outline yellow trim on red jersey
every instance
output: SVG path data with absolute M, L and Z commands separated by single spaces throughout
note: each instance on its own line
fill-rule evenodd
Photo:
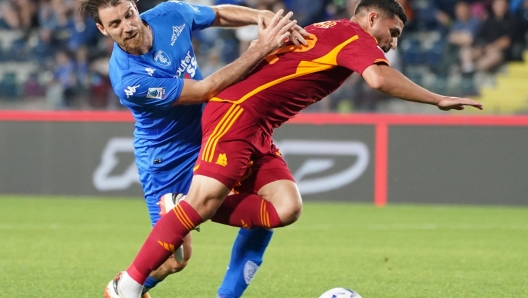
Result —
M 358 35 L 355 35 L 334 48 L 329 53 L 324 56 L 311 61 L 301 61 L 298 66 L 295 73 L 284 77 L 279 78 L 273 81 L 267 83 L 256 88 L 236 101 L 226 100 L 221 99 L 217 97 L 210 99 L 210 101 L 223 102 L 231 102 L 235 104 L 240 104 L 252 96 L 264 90 L 280 83 L 294 78 L 313 73 L 330 69 L 337 66 L 337 55 L 345 46 L 359 38 Z
M 339 45 L 332 50 L 331 52 L 324 56 L 315 60 L 313 60 L 313 62 L 322 63 L 326 64 L 337 65 L 337 55 L 345 46 L 354 41 L 358 39 L 359 37 L 357 34 Z
M 382 62 L 387 63 L 385 64 L 390 65 L 389 61 L 385 59 L 376 59 L 374 62 L 374 64 Z
M 212 162 L 217 144 L 219 139 L 224 136 L 244 110 L 243 108 L 238 105 L 233 105 L 226 113 L 220 121 L 215 128 L 213 132 L 209 137 L 202 155 L 201 159 L 207 162 Z

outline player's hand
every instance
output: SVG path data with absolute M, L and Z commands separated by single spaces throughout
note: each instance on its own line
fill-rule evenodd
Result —
M 289 20 L 294 13 L 290 12 L 283 17 L 282 15 L 284 11 L 281 8 L 274 16 L 270 21 L 268 25 L 264 25 L 264 21 L 263 17 L 259 16 L 258 21 L 259 32 L 257 42 L 252 46 L 266 52 L 268 54 L 276 50 L 282 46 L 285 41 L 289 39 L 291 35 L 290 31 L 296 26 L 296 21 Z
M 297 46 L 301 45 L 299 44 L 307 45 L 307 43 L 305 39 L 305 37 L 309 37 L 311 35 L 305 29 L 298 25 L 296 25 L 289 31 L 291 35 L 289 39 L 290 40 Z M 267 27 L 271 22 L 271 21 L 275 15 L 270 11 L 263 11 L 261 15 L 262 15 L 264 24 Z
M 481 110 L 483 109 L 482 104 L 473 100 L 468 98 L 450 97 L 444 97 L 437 105 L 439 109 L 446 111 L 454 109 L 455 110 L 462 110 L 467 106 L 471 106 Z

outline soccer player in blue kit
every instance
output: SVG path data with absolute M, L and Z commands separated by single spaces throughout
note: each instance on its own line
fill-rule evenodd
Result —
M 266 56 L 275 50 L 288 38 L 296 43 L 306 43 L 302 35 L 309 36 L 295 21 L 290 21 L 291 13 L 282 17 L 282 11 L 275 13 L 231 5 L 207 6 L 192 5 L 181 1 L 170 1 L 162 3 L 140 15 L 133 0 L 79 0 L 81 13 L 86 12 L 93 18 L 102 34 L 109 36 L 115 41 L 109 68 L 111 83 L 122 104 L 130 109 L 136 121 L 134 135 L 134 145 L 136 161 L 152 225 L 160 219 L 160 198 L 187 193 L 191 181 L 193 169 L 201 145 L 201 116 L 204 103 L 224 88 L 238 81 Z M 205 79 L 201 75 L 191 43 L 191 32 L 213 26 L 229 27 L 246 25 L 259 23 L 259 39 L 240 58 Z M 218 298 L 240 297 L 251 279 L 247 272 L 254 272 L 262 262 L 263 255 L 272 235 L 272 231 L 264 229 L 240 229 L 234 244 L 230 262 L 222 284 L 218 291 Z M 142 298 L 150 297 L 148 291 L 169 275 L 182 270 L 191 256 L 191 239 L 187 236 L 182 249 L 166 247 L 177 254 L 182 251 L 182 260 L 176 261 L 173 256 L 148 277 L 144 285 Z M 119 297 L 118 283 L 122 272 L 105 290 L 105 297 Z

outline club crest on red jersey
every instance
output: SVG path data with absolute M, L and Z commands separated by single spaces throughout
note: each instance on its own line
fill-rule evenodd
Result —
M 319 28 L 327 29 L 336 25 L 337 23 L 334 21 L 328 21 L 324 22 L 316 23 L 312 26 Z

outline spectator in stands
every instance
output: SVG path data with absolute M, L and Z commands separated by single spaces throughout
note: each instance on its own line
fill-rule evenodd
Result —
M 71 9 L 61 0 L 41 0 L 38 12 L 39 29 L 38 30 L 38 42 L 32 50 L 33 58 L 34 59 L 42 64 L 51 64 L 56 52 L 61 49 L 66 47 L 71 34 L 71 30 L 73 21 L 69 15 L 71 14 Z
M 72 107 L 75 101 L 75 97 L 77 94 L 77 81 L 75 69 L 75 64 L 69 53 L 64 50 L 57 50 L 55 58 L 55 66 L 52 72 L 53 74 L 53 78 L 48 91 L 52 92 L 48 96 L 48 106 L 55 109 L 59 108 Z
M 73 17 L 73 21 L 69 23 L 71 24 L 68 45 L 68 50 L 75 51 L 84 46 L 93 47 L 97 46 L 98 38 L 98 31 L 96 27 L 95 23 L 92 18 L 87 15 L 82 16 L 76 12 Z
M 467 1 L 458 1 L 455 5 L 455 20 L 452 24 L 447 38 L 448 43 L 457 47 L 462 48 L 468 48 L 473 44 L 474 38 L 480 25 L 480 20 L 472 15 L 470 5 Z
M 9 0 L 3 1 L 0 5 L 0 18 L 4 27 L 11 29 L 16 29 L 29 30 L 37 25 L 37 21 L 36 17 L 37 7 L 36 3 L 32 0 Z
M 508 0 L 493 0 L 490 13 L 486 19 L 479 28 L 474 40 L 473 46 L 461 49 L 461 54 L 462 70 L 464 78 L 472 80 L 475 71 L 491 71 L 500 66 L 503 61 L 508 61 L 518 58 L 517 48 L 522 48 L 523 40 L 520 23 L 516 17 L 508 13 Z
M 412 0 L 397 0 L 404 9 L 406 14 L 407 14 L 408 20 L 405 26 L 406 35 L 417 30 L 416 20 L 415 11 L 412 5 Z
M 481 23 L 479 19 L 471 14 L 471 9 L 470 4 L 466 1 L 458 1 L 455 5 L 455 19 L 450 28 L 446 39 L 447 41 L 443 50 L 442 61 L 437 70 L 440 75 L 447 77 L 451 68 L 459 59 L 461 49 L 466 51 L 472 47 L 478 29 Z
M 523 34 L 525 37 L 525 42 L 528 37 L 526 34 L 528 30 L 528 0 L 517 0 L 511 2 L 516 2 L 514 7 L 510 6 L 510 12 L 516 15 L 520 21 L 523 27 Z
M 269 2 L 284 2 L 288 9 L 294 12 L 299 25 L 306 26 L 312 23 L 320 22 L 326 20 L 327 18 L 325 7 L 331 0 L 310 0 L 308 4 L 306 0 L 288 0 L 284 1 L 268 0 L 263 0 Z
M 39 81 L 37 73 L 31 73 L 26 81 L 24 82 L 23 87 L 23 96 L 30 98 L 39 98 L 44 96 L 46 91 L 44 87 Z

